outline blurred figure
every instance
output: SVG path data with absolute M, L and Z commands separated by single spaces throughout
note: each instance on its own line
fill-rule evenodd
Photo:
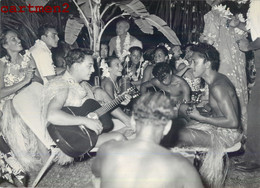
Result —
M 142 187 L 149 187 L 158 188 L 165 187 L 188 188 L 192 187 L 197 188 L 202 188 L 203 186 L 198 173 L 189 161 L 180 155 L 174 154 L 159 145 L 160 140 L 167 134 L 171 127 L 173 117 L 177 115 L 172 111 L 173 107 L 169 98 L 160 93 L 151 94 L 149 93 L 141 97 L 134 106 L 132 120 L 132 124 L 136 126 L 137 135 L 135 139 L 122 142 L 120 141 L 110 141 L 101 146 L 93 163 L 92 167 L 92 171 L 95 176 L 101 179 L 101 187 L 110 188 L 121 187 L 125 188 Z

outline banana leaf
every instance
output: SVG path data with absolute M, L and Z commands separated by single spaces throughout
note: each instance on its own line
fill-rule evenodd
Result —
M 139 18 L 141 19 L 134 19 L 135 24 L 139 27 L 142 32 L 148 34 L 152 34 L 154 33 L 153 28 L 149 22 L 148 23 L 145 19 Z
M 181 44 L 175 32 L 168 26 L 166 22 L 159 17 L 155 15 L 151 14 L 153 15 L 148 15 L 150 16 L 145 17 L 145 20 L 153 26 L 157 28 L 171 43 L 175 45 L 181 45 Z
M 75 42 L 81 30 L 84 25 L 85 24 L 80 23 L 78 19 L 68 19 L 66 24 L 65 31 L 65 42 L 71 45 Z
M 117 6 L 119 6 L 121 10 L 129 14 L 133 17 L 136 18 L 140 17 L 144 17 L 149 16 L 149 13 L 143 3 L 139 0 L 133 0 L 131 1 L 125 1 L 115 2 Z
M 78 0 L 77 2 L 80 8 L 84 14 L 87 18 L 92 18 L 92 14 L 89 2 L 90 1 L 91 4 L 91 0 L 81 0 L 80 1 Z

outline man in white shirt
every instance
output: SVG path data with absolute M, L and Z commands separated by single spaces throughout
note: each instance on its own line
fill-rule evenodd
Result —
M 130 27 L 130 25 L 128 21 L 124 19 L 121 20 L 116 23 L 116 30 L 117 36 L 114 37 L 110 40 L 109 45 L 109 56 L 113 55 L 114 52 L 116 55 L 120 60 L 120 61 L 124 61 L 124 58 L 127 54 L 128 56 L 129 51 L 128 51 L 130 47 L 137 46 L 141 48 L 143 47 L 142 44 L 142 42 L 137 39 L 133 36 L 128 33 L 128 31 Z
M 49 80 L 56 76 L 55 66 L 54 66 L 53 62 L 51 49 L 57 47 L 59 39 L 58 34 L 55 28 L 49 25 L 42 25 L 38 30 L 38 36 L 39 38 L 35 43 L 30 49 L 30 51 L 36 63 L 37 68 L 41 77 L 45 83 Z

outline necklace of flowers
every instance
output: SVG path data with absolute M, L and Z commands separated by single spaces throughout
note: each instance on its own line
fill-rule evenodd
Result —
M 130 35 L 127 31 L 126 36 L 123 46 L 123 51 L 121 48 L 121 40 L 119 36 L 117 36 L 116 41 L 116 45 L 117 55 L 121 62 L 122 61 L 123 61 L 125 56 L 128 55 L 129 51 L 128 51 L 130 47 Z
M 117 94 L 121 93 L 120 92 L 118 84 L 114 82 L 114 81 L 111 77 L 110 75 L 109 77 L 112 82 L 114 86 L 114 88 Z

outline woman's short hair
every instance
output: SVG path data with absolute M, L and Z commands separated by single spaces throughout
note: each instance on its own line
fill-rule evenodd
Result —
M 76 48 L 78 49 L 73 49 L 69 51 L 65 58 L 66 64 L 70 67 L 75 63 L 81 63 L 84 59 L 86 55 L 91 56 L 93 55 L 93 51 L 88 49 L 80 48 Z

